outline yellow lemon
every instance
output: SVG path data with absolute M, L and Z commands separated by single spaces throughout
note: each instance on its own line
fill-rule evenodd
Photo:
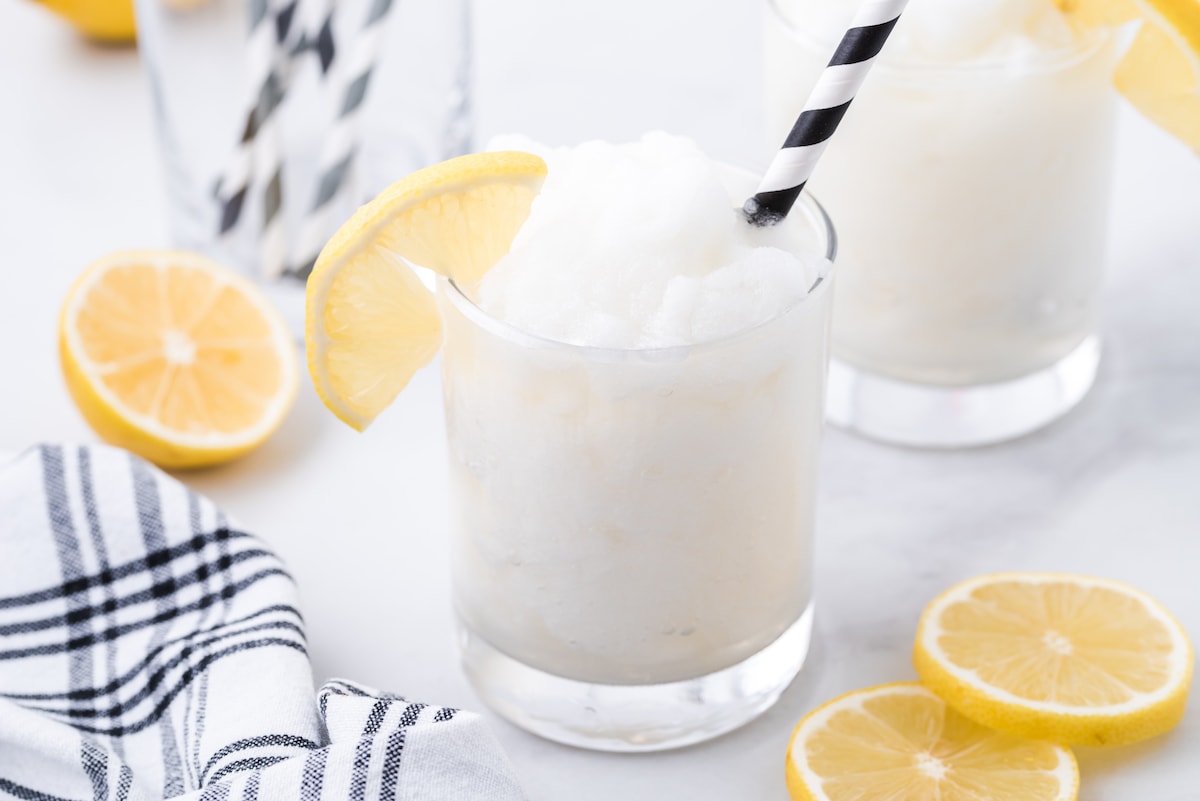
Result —
M 786 758 L 786 781 L 792 800 L 804 801 L 1072 801 L 1078 794 L 1079 779 L 1076 761 L 1069 750 L 1049 743 L 1032 741 L 989 730 L 958 714 L 927 688 L 915 683 L 897 683 L 856 691 L 833 700 L 807 715 L 793 732 Z
M 261 444 L 279 426 L 292 405 L 298 382 L 296 347 L 282 320 L 254 285 L 241 276 L 194 253 L 166 251 L 118 251 L 95 262 L 77 279 L 63 303 L 59 326 L 60 357 L 68 389 L 86 420 L 104 439 L 165 467 L 198 467 L 230 460 Z
M 130 43 L 136 39 L 136 31 L 133 0 L 40 0 L 46 7 L 69 21 L 76 29 L 89 38 L 99 41 L 114 43 Z
M 1183 715 L 1193 667 L 1193 650 L 1183 629 L 1161 605 L 1143 592 L 1117 581 L 1063 574 L 1005 573 L 978 577 L 956 585 L 934 600 L 922 614 L 914 649 L 914 662 L 923 681 L 961 713 L 984 725 L 1020 736 L 1078 745 L 1123 745 L 1161 734 L 1176 725 Z
M 1135 38 L 1116 69 L 1114 80 L 1119 91 L 1149 119 L 1200 153 L 1200 0 L 1057 0 L 1058 6 L 1082 27 L 1113 26 L 1140 19 Z
M 306 335 L 309 371 L 319 396 L 336 416 L 357 430 L 364 430 L 436 353 L 441 343 L 441 322 L 434 298 L 407 264 L 416 264 L 463 283 L 475 282 L 507 252 L 546 176 L 546 165 L 538 156 L 517 152 L 490 152 L 459 157 L 421 170 L 395 183 L 351 217 L 324 247 L 308 280 Z

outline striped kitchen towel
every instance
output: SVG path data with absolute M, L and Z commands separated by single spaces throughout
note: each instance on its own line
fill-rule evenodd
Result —
M 185 486 L 123 451 L 105 447 L 41 446 L 0 467 L 0 797 L 39 801 L 131 801 L 177 797 L 201 801 L 511 800 L 524 797 L 500 748 L 478 717 L 462 711 L 426 705 L 344 681 L 331 681 L 315 694 L 294 582 L 271 550 Z

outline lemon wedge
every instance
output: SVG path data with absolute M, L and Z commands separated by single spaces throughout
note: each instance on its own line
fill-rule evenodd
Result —
M 547 165 L 537 156 L 519 152 L 489 152 L 460 157 L 420 170 L 389 187 L 345 222 L 323 249 L 308 280 L 306 336 L 309 372 L 320 398 L 337 417 L 361 432 L 397 397 L 415 373 L 433 358 L 441 344 L 441 324 L 435 300 L 407 264 L 422 266 L 469 286 L 507 253 L 545 179 Z
M 1120 25 L 1135 20 L 1141 20 L 1134 39 L 1117 67 L 1114 82 L 1119 91 L 1150 120 L 1200 153 L 1200 0 L 1057 0 L 1059 8 L 1082 28 Z
M 952 587 L 928 606 L 921 617 L 913 659 L 922 681 L 963 714 L 984 725 L 1020 736 L 1078 745 L 1123 745 L 1161 734 L 1176 725 L 1183 715 L 1193 667 L 1193 650 L 1183 629 L 1159 603 L 1139 590 L 1116 581 L 1063 574 L 1011 573 L 978 577 Z
M 198 467 L 230 460 L 261 444 L 280 424 L 293 404 L 298 381 L 296 346 L 280 317 L 251 281 L 196 254 L 178 251 L 121 251 L 97 260 L 78 278 L 65 299 L 59 321 L 60 358 L 68 389 L 84 417 L 102 438 L 165 467 Z
M 830 701 L 803 718 L 791 737 L 786 760 L 786 782 L 793 801 L 932 801 L 1072 801 L 1078 794 L 1079 778 L 1076 762 L 1069 750 L 1052 744 L 1027 740 L 987 729 L 958 714 L 927 688 L 915 683 L 896 683 L 853 692 Z
M 1085 29 L 1100 27 L 1117 26 L 1140 18 L 1141 13 L 1136 0 L 1056 0 L 1058 7 L 1077 25 Z

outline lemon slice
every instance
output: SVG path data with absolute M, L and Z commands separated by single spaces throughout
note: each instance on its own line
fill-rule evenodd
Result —
M 1114 78 L 1118 90 L 1150 120 L 1200 153 L 1200 3 L 1196 0 L 1057 0 L 1059 7 L 1082 27 L 1115 26 L 1137 19 L 1142 21 L 1129 48 L 1118 65 Z
M 196 254 L 178 251 L 120 251 L 93 263 L 76 281 L 64 301 L 59 323 L 60 355 L 66 383 L 83 416 L 102 438 L 165 467 L 197 467 L 227 461 L 259 445 L 279 426 L 293 403 L 298 381 L 296 347 L 283 322 L 255 285 L 237 274 Z
M 786 759 L 786 781 L 792 800 L 801 801 L 984 801 L 1071 801 L 1077 797 L 1079 782 L 1077 763 L 1069 750 L 1053 744 L 1026 740 L 984 728 L 960 715 L 928 689 L 916 683 L 895 683 L 853 692 L 834 699 L 807 715 L 793 732 Z
M 307 282 L 307 342 L 309 371 L 320 398 L 335 415 L 357 430 L 364 430 L 436 353 L 441 343 L 441 325 L 435 300 L 405 262 L 422 266 L 467 285 L 477 280 L 507 252 L 546 176 L 546 165 L 538 156 L 517 152 L 489 152 L 460 157 L 418 171 L 391 186 L 349 218 L 322 251 Z
M 1079 745 L 1123 745 L 1161 734 L 1176 725 L 1183 715 L 1193 666 L 1193 651 L 1183 629 L 1161 605 L 1141 591 L 1120 582 L 1065 574 L 1012 573 L 978 577 L 956 585 L 931 603 L 921 617 L 913 657 L 922 680 L 963 714 L 983 724 L 1015 735 Z

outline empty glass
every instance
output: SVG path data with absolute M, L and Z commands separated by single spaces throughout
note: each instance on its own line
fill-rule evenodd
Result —
M 423 166 L 467 151 L 470 145 L 469 10 L 468 0 L 340 0 L 300 0 L 289 5 L 269 0 L 137 0 L 140 43 L 149 74 L 165 166 L 173 243 L 199 251 L 262 280 L 294 323 L 302 321 L 303 280 L 318 249 L 355 208 L 388 184 Z M 242 174 L 250 175 L 238 209 L 231 208 Z M 273 105 L 272 93 L 281 101 L 271 114 L 262 113 Z M 279 182 L 272 186 L 273 167 L 279 166 Z M 221 233 L 234 211 L 237 223 Z M 257 105 L 259 112 L 252 122 L 249 111 Z

